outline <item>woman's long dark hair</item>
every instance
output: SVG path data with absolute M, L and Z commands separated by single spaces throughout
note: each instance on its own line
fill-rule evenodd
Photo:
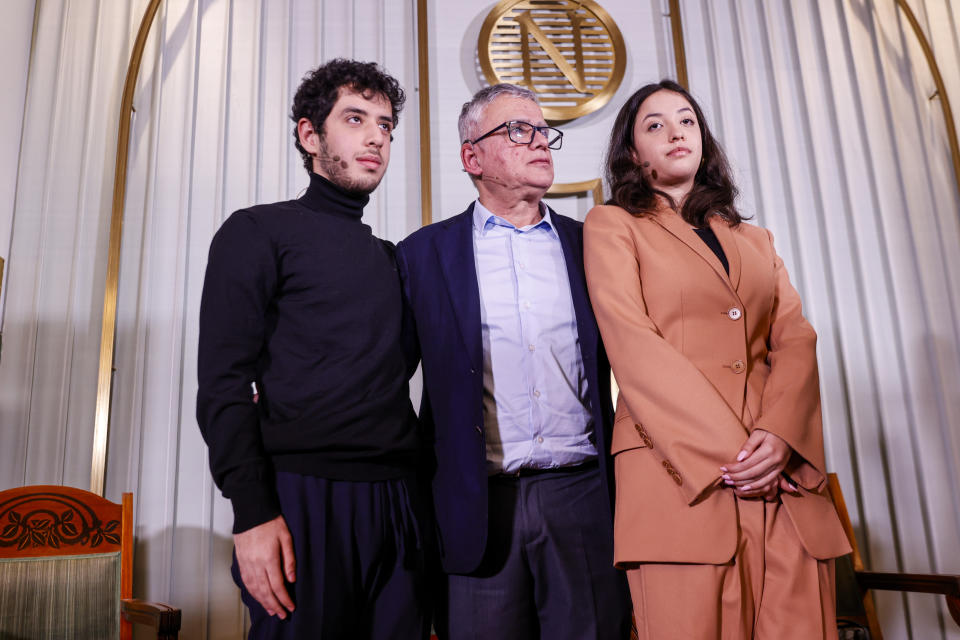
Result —
M 606 203 L 618 206 L 636 216 L 646 215 L 657 209 L 657 196 L 664 198 L 675 211 L 678 205 L 668 194 L 653 187 L 642 174 L 632 155 L 634 148 L 633 134 L 635 121 L 641 105 L 653 93 L 662 90 L 678 93 L 688 101 L 695 112 L 702 139 L 702 161 L 694 179 L 694 185 L 683 203 L 679 213 L 686 222 L 697 227 L 705 226 L 710 215 L 719 215 L 734 227 L 743 220 L 734 204 L 738 191 L 730 176 L 730 168 L 724 153 L 707 126 L 700 106 L 682 86 L 671 80 L 665 79 L 660 82 L 646 85 L 634 93 L 620 110 L 615 122 L 606 158 L 605 176 L 611 191 L 611 199 Z

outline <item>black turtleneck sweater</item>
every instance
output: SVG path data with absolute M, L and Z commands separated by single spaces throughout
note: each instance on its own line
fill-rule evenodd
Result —
M 197 418 L 208 447 L 213 478 L 234 507 L 234 532 L 241 532 L 281 514 L 273 483 L 274 471 L 287 471 L 333 479 L 375 481 L 399 477 L 413 472 L 418 449 L 416 419 L 411 406 L 401 345 L 402 298 L 392 244 L 376 238 L 360 218 L 369 198 L 352 196 L 314 173 L 309 188 L 300 199 L 236 211 L 227 219 L 212 240 L 202 296 L 199 334 Z M 259 403 L 254 402 L 251 383 L 259 390 Z

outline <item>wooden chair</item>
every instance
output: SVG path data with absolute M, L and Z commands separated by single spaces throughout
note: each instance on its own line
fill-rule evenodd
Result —
M 131 623 L 152 626 L 161 640 L 176 640 L 181 622 L 181 611 L 166 605 L 132 599 L 133 545 L 132 493 L 124 493 L 121 504 L 113 503 L 91 492 L 63 486 L 29 486 L 0 492 L 0 638 L 85 638 L 130 640 L 132 633 Z
M 945 596 L 948 610 L 956 623 L 960 626 L 960 576 L 952 575 L 887 573 L 864 571 L 850 519 L 836 474 L 830 473 L 828 477 L 829 491 L 853 551 L 850 555 L 837 559 L 838 609 L 838 619 L 851 621 L 869 629 L 871 640 L 882 640 L 883 636 L 879 625 L 871 590 L 886 590 L 940 594 Z

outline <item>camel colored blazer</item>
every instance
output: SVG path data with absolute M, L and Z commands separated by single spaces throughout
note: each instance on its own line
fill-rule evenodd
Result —
M 785 470 L 799 485 L 801 496 L 782 495 L 782 503 L 806 551 L 819 560 L 839 556 L 851 551 L 826 490 L 815 332 L 802 315 L 800 299 L 774 249 L 770 232 L 745 223 L 733 228 L 714 215 L 709 221 L 729 261 L 729 277 L 715 254 L 678 215 L 668 209 L 640 219 L 615 206 L 597 206 L 588 213 L 584 229 L 584 258 L 589 294 L 620 391 L 611 445 L 615 460 L 616 496 L 615 521 L 615 562 L 622 567 L 638 562 L 728 563 L 734 555 L 739 533 L 733 490 L 722 486 L 720 466 L 733 461 L 752 429 L 761 428 L 782 437 L 795 451 Z

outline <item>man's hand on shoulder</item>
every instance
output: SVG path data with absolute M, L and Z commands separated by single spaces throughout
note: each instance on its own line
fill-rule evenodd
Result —
M 248 592 L 262 605 L 269 615 L 275 615 L 284 620 L 294 609 L 294 604 L 288 593 L 284 582 L 284 578 L 291 583 L 295 581 L 295 562 L 292 538 L 282 515 L 250 529 L 234 535 L 235 549 L 241 578 Z

